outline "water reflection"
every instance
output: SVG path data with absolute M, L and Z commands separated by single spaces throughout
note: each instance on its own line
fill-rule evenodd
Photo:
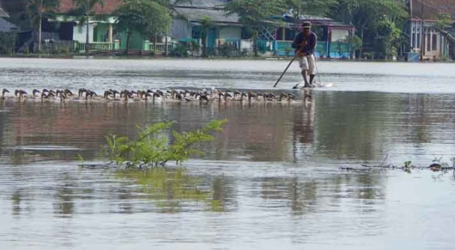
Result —
M 187 212 L 195 209 L 199 205 L 203 206 L 202 210 L 221 212 L 226 211 L 228 204 L 232 202 L 232 193 L 227 186 L 226 181 L 223 177 L 216 177 L 212 179 L 195 176 L 191 176 L 188 170 L 183 168 L 170 169 L 168 168 L 156 168 L 148 170 L 121 170 L 115 173 L 120 178 L 130 180 L 139 185 L 139 192 L 147 194 L 147 198 L 153 200 L 158 212 L 163 213 L 172 213 Z M 130 192 L 125 192 L 120 199 L 123 200 L 126 198 L 131 199 Z M 131 211 L 131 205 L 126 205 L 128 211 Z
M 361 92 L 325 92 L 313 91 L 311 103 L 291 105 L 282 103 L 255 103 L 250 105 L 238 103 L 191 104 L 185 103 L 68 103 L 64 105 L 52 103 L 31 102 L 27 103 L 5 103 L 0 106 L 0 157 L 7 156 L 8 160 L 17 165 L 52 160 L 72 161 L 78 153 L 90 160 L 97 157 L 98 149 L 103 145 L 105 136 L 112 134 L 135 136 L 136 124 L 143 125 L 164 121 L 175 121 L 174 128 L 178 131 L 197 129 L 212 119 L 228 119 L 229 121 L 223 134 L 219 134 L 214 142 L 204 146 L 208 159 L 225 160 L 248 159 L 254 161 L 291 161 L 295 163 L 305 162 L 314 157 L 367 162 L 377 162 L 387 157 L 391 161 L 397 153 L 394 148 L 405 146 L 410 151 L 420 145 L 429 143 L 437 144 L 451 144 L 453 140 L 455 115 L 454 98 L 446 95 L 392 94 Z
M 16 216 L 21 214 L 21 203 L 23 202 L 22 199 L 22 194 L 20 190 L 16 190 L 18 191 L 14 191 L 11 196 L 12 206 L 12 214 Z
M 363 212 L 370 211 L 375 211 L 374 205 L 381 201 L 383 202 L 385 198 L 384 187 L 384 176 L 379 174 L 373 174 L 344 174 L 332 175 L 326 178 L 315 178 L 293 177 L 279 178 L 269 177 L 261 179 L 261 197 L 266 200 L 284 201 L 281 206 L 288 207 L 290 212 L 294 215 L 302 215 L 310 213 L 314 213 L 323 212 L 332 207 L 340 207 L 345 199 L 360 201 L 368 205 Z M 272 206 L 278 206 L 274 202 Z
M 268 249 L 301 247 L 328 249 L 381 249 L 386 241 L 391 248 L 406 246 L 414 249 L 433 248 L 450 249 L 454 239 L 437 231 L 450 231 L 450 220 L 453 216 L 454 179 L 447 175 L 435 177 L 423 171 L 415 171 L 411 176 L 398 171 L 374 172 L 344 172 L 337 170 L 340 165 L 357 166 L 362 163 L 375 164 L 380 162 L 395 163 L 410 160 L 417 163 L 430 161 L 436 156 L 453 157 L 455 141 L 455 97 L 443 92 L 453 92 L 453 88 L 438 89 L 439 94 L 408 94 L 400 92 L 418 92 L 419 83 L 432 80 L 432 89 L 451 84 L 452 71 L 446 69 L 445 78 L 414 78 L 422 72 L 407 73 L 397 76 L 375 77 L 385 72 L 371 72 L 371 66 L 365 66 L 370 75 L 349 75 L 345 63 L 329 69 L 339 75 L 326 74 L 322 77 L 334 77 L 342 89 L 379 89 L 387 80 L 392 93 L 344 92 L 317 89 L 311 91 L 312 101 L 296 105 L 265 103 L 240 104 L 234 103 L 193 104 L 189 103 L 82 103 L 0 102 L 0 212 L 0 249 L 27 248 L 51 249 L 68 248 L 111 248 L 115 246 L 133 249 L 168 246 L 175 248 L 226 248 L 252 246 Z M 275 80 L 276 63 L 229 62 L 220 70 L 220 63 L 209 62 L 208 69 L 196 70 L 202 63 L 182 61 L 160 62 L 152 71 L 149 66 L 156 62 L 108 62 L 82 61 L 60 62 L 55 65 L 27 65 L 27 61 L 11 61 L 18 69 L 5 63 L 0 66 L 1 78 L 18 88 L 66 87 L 129 88 L 160 87 L 164 84 L 209 87 L 214 85 L 226 87 L 238 86 L 260 88 Z M 107 170 L 78 168 L 75 155 L 82 154 L 87 161 L 95 160 L 106 135 L 113 133 L 133 137 L 136 132 L 136 124 L 144 125 L 162 121 L 176 121 L 174 128 L 179 131 L 199 128 L 212 119 L 230 119 L 223 134 L 218 134 L 215 141 L 204 145 L 205 157 L 187 162 L 182 169 L 159 169 L 149 172 L 118 172 Z M 425 63 L 423 74 L 433 74 L 441 69 Z M 245 66 L 239 75 L 238 64 Z M 266 73 L 258 64 L 271 70 Z
M 60 182 L 56 189 L 54 208 L 54 213 L 64 216 L 69 216 L 75 213 L 74 198 L 74 191 L 77 187 L 75 181 L 72 176 L 65 172 L 60 178 Z

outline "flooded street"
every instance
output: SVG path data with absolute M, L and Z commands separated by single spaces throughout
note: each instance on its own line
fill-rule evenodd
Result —
M 455 219 L 455 179 L 452 173 L 432 172 L 428 170 L 413 170 L 411 175 L 400 170 L 344 171 L 339 167 L 359 168 L 362 164 L 372 165 L 389 164 L 402 166 L 406 160 L 418 166 L 429 166 L 435 158 L 452 165 L 451 158 L 455 157 L 455 72 L 452 64 L 318 62 L 319 82 L 334 86 L 313 89 L 311 102 L 284 103 L 223 103 L 79 102 L 53 102 L 0 100 L 0 245 L 0 249 L 187 249 L 369 249 L 451 249 L 455 243 L 451 226 Z M 89 88 L 100 92 L 107 89 L 166 89 L 174 87 L 271 89 L 288 62 L 284 60 L 244 61 L 155 60 L 102 60 L 0 59 L 0 88 L 31 90 L 35 88 Z M 100 162 L 100 150 L 109 134 L 135 136 L 137 126 L 175 120 L 174 129 L 184 131 L 200 128 L 211 119 L 229 119 L 223 133 L 217 134 L 215 141 L 203 145 L 205 156 L 185 162 L 182 168 L 157 169 L 146 175 L 124 171 L 79 168 L 78 154 L 89 162 Z M 278 85 L 279 89 L 290 90 L 300 79 L 296 64 Z

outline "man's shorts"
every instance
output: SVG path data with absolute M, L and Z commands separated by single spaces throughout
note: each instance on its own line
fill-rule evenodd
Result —
M 307 70 L 309 75 L 313 75 L 316 73 L 315 70 L 315 58 L 313 54 L 305 56 L 301 57 L 298 57 L 299 65 L 300 67 L 302 72 Z

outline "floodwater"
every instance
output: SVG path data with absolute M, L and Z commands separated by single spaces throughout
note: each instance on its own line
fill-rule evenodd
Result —
M 312 90 L 312 103 L 285 104 L 263 103 L 242 104 L 236 103 L 91 103 L 79 102 L 55 103 L 3 101 L 0 106 L 0 249 L 298 249 L 452 249 L 455 242 L 452 225 L 455 221 L 455 179 L 451 172 L 443 173 L 415 169 L 411 174 L 398 170 L 376 171 L 342 171 L 339 167 L 388 164 L 401 165 L 408 160 L 419 166 L 427 166 L 436 158 L 451 165 L 451 158 L 455 157 L 455 72 L 452 64 L 318 62 L 319 81 L 334 86 Z M 286 66 L 288 61 L 117 60 L 0 59 L 0 86 L 12 89 L 55 88 L 128 89 L 181 87 L 270 89 Z M 86 161 L 99 161 L 99 152 L 104 143 L 104 135 L 115 134 L 134 136 L 137 126 L 164 121 L 175 121 L 174 129 L 181 131 L 199 128 L 211 119 L 229 119 L 223 133 L 216 134 L 216 140 L 203 146 L 206 155 L 184 163 L 184 168 L 157 169 L 147 175 L 113 170 L 80 168 L 77 155 L 82 155 Z M 280 83 L 278 88 L 289 89 L 300 80 L 295 64 Z

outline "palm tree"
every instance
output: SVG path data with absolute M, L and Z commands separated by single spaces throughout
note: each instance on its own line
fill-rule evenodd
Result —
M 206 58 L 207 56 L 207 39 L 210 28 L 213 26 L 213 22 L 210 17 L 206 16 L 203 16 L 201 20 L 199 20 L 200 25 L 201 29 L 201 37 L 203 50 L 202 53 L 202 57 Z
M 237 0 L 228 2 L 224 7 L 225 15 L 228 16 L 235 14 L 239 16 L 239 21 L 248 31 L 252 32 L 252 35 L 254 54 L 256 58 L 258 55 L 258 51 L 257 46 L 259 31 L 261 27 L 268 25 L 265 21 L 271 17 L 271 16 L 283 13 L 286 9 L 285 5 L 284 0 L 262 1 L 264 0 Z
M 49 17 L 53 15 L 56 11 L 60 5 L 60 0 L 31 0 L 27 5 L 27 13 L 29 16 L 31 25 L 34 29 L 38 28 L 38 53 L 41 54 L 41 47 L 42 21 L 43 17 Z M 38 27 L 35 25 L 38 24 Z
M 76 9 L 80 11 L 78 12 L 84 15 L 82 16 L 81 17 L 81 23 L 85 23 L 86 25 L 86 38 L 85 49 L 86 55 L 88 58 L 89 52 L 89 25 L 90 15 L 93 15 L 94 9 L 97 5 L 104 7 L 104 0 L 73 0 Z
M 165 34 L 169 27 L 171 22 L 171 17 L 168 13 L 165 7 L 155 2 L 144 0 L 125 0 L 124 4 L 119 7 L 113 14 L 118 17 L 116 23 L 118 30 L 127 32 L 126 50 L 125 52 L 127 56 L 130 43 L 130 38 L 133 33 L 137 33 L 144 37 L 155 37 L 159 35 Z

